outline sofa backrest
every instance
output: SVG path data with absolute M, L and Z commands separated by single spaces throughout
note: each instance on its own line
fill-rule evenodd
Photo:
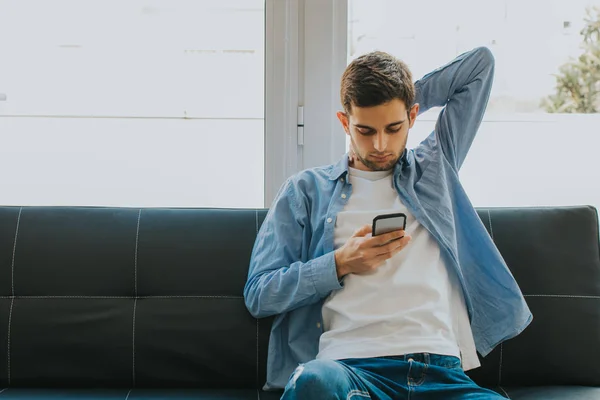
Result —
M 267 210 L 231 209 L 148 209 L 69 207 L 0 207 L 0 387 L 76 387 L 262 387 L 265 380 L 266 358 L 271 319 L 255 320 L 246 310 L 242 296 L 252 245 Z M 563 207 L 555 208 L 506 208 L 478 209 L 478 213 L 505 258 L 534 314 L 534 322 L 524 333 L 494 350 L 470 376 L 483 385 L 600 384 L 600 300 L 600 251 L 597 213 L 593 207 Z
M 600 385 L 600 318 L 600 246 L 597 211 L 593 206 L 575 207 L 514 208 L 478 209 L 478 213 L 517 281 L 534 316 L 532 323 L 521 335 L 500 345 L 483 360 L 482 367 L 470 374 L 477 382 L 491 386 L 497 385 L 516 386 L 557 385 Z
M 202 387 L 259 388 L 264 382 L 269 323 L 251 318 L 245 307 L 242 294 L 247 275 L 248 263 L 258 227 L 266 214 L 265 210 L 91 208 L 37 207 L 2 207 L 0 211 L 0 387 L 61 387 Z

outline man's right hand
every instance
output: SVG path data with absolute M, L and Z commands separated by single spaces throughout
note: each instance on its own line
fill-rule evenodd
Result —
M 366 235 L 372 233 L 372 229 L 371 225 L 365 225 L 355 232 L 349 240 L 341 247 L 334 251 L 338 279 L 350 273 L 357 273 L 373 271 L 382 265 L 389 259 L 401 251 L 410 241 L 411 237 L 405 234 L 405 230 L 399 230 L 380 235 L 374 237 Z

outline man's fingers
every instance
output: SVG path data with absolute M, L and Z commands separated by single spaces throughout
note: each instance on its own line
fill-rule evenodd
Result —
M 387 253 L 385 254 L 376 256 L 373 261 L 373 265 L 372 269 L 378 268 L 379 267 L 389 259 L 390 257 L 389 253 Z
M 390 252 L 402 247 L 404 247 L 409 243 L 412 238 L 410 235 L 404 235 L 402 238 L 395 240 L 391 242 L 387 245 L 390 250 Z
M 382 255 L 387 255 L 391 254 L 394 255 L 405 247 L 411 240 L 411 236 L 406 235 L 400 239 L 394 240 L 384 245 L 375 247 L 376 252 L 377 256 Z
M 354 233 L 352 236 L 353 237 L 363 237 L 372 232 L 372 226 L 370 225 L 364 225 L 356 231 Z
M 405 234 L 406 234 L 404 230 L 396 230 L 398 231 L 394 231 L 373 237 L 372 242 L 373 240 L 373 245 L 378 246 L 386 245 L 386 244 L 390 242 L 401 238 L 405 236 Z
M 397 241 L 398 245 L 391 250 L 392 255 L 396 254 L 403 249 L 408 245 L 412 238 L 411 236 L 407 235 L 400 239 L 395 242 L 391 243 L 391 244 L 395 245 Z

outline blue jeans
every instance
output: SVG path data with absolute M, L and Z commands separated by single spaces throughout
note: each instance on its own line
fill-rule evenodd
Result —
M 459 358 L 425 353 L 399 356 L 355 359 L 346 359 L 337 361 L 318 359 L 299 366 L 292 375 L 285 389 L 282 400 L 345 400 L 349 399 L 358 400 L 374 399 L 383 400 L 409 399 L 414 400 L 435 400 L 439 399 L 448 400 L 497 400 L 506 398 L 493 391 L 479 387 L 462 370 Z

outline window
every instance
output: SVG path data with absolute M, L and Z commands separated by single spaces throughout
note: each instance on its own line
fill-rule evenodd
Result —
M 264 203 L 265 123 L 265 0 L 42 0 L 0 0 L 0 93 L 7 95 L 0 103 L 0 184 L 2 188 L 0 204 L 35 205 L 167 206 L 184 207 L 262 207 Z
M 600 125 L 600 94 L 589 94 L 587 99 L 597 107 L 584 113 L 556 109 L 550 114 L 543 104 L 548 97 L 557 94 L 557 75 L 561 76 L 561 66 L 570 62 L 577 64 L 580 55 L 591 51 L 583 48 L 583 37 L 580 33 L 586 26 L 585 18 L 595 19 L 596 29 L 600 26 L 600 9 L 590 9 L 590 17 L 586 13 L 586 8 L 600 5 L 600 0 L 560 1 L 541 1 L 497 0 L 490 2 L 467 0 L 412 2 L 392 0 L 348 0 L 348 62 L 361 54 L 374 50 L 384 50 L 406 61 L 417 79 L 463 52 L 482 45 L 490 48 L 496 57 L 496 72 L 494 85 L 485 119 L 461 171 L 461 179 L 475 206 L 529 206 L 591 204 L 600 207 L 600 164 L 596 151 L 600 146 L 600 137 L 597 133 Z M 434 109 L 420 116 L 410 134 L 408 146 L 413 147 L 433 130 L 439 109 Z M 578 76 L 579 82 L 593 81 L 593 76 Z M 596 63 L 596 74 L 600 74 L 600 63 Z M 595 46 L 599 45 L 600 36 L 595 36 Z M 597 82 L 595 91 L 600 92 Z

